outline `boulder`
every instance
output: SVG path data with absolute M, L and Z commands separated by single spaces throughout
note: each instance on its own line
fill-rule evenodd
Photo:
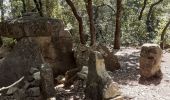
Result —
M 87 80 L 85 92 L 86 98 L 88 100 L 108 100 L 112 99 L 115 100 L 115 98 L 120 97 L 121 97 L 121 94 L 117 85 L 112 79 L 107 72 L 105 68 L 104 60 L 100 52 L 95 51 L 91 51 L 90 53 L 89 60 L 88 64 L 89 64 Z M 123 98 L 119 99 L 122 100 L 123 100 Z
M 161 69 L 160 63 L 161 65 L 162 51 L 159 45 L 155 44 L 151 44 L 147 43 L 148 44 L 144 44 L 141 49 L 140 58 L 140 75 L 143 77 L 149 78 L 150 77 L 160 74 L 161 71 L 160 67 Z
M 42 55 L 41 57 L 41 52 L 39 47 L 36 43 L 36 42 L 29 38 L 23 38 L 16 44 L 11 52 L 5 58 L 0 64 L 0 87 L 7 86 L 13 83 L 19 79 L 23 76 L 25 76 L 26 79 L 28 75 L 31 67 L 39 69 L 41 65 L 43 62 Z

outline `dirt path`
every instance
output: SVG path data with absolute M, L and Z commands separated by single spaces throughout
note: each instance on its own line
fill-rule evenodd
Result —
M 159 80 L 155 80 L 151 82 L 144 84 L 139 84 L 139 77 L 140 79 L 139 70 L 139 64 L 138 60 L 140 51 L 138 49 L 130 48 L 123 49 L 116 53 L 119 57 L 121 62 L 122 68 L 114 73 L 112 73 L 113 79 L 114 81 L 118 82 L 122 92 L 123 96 L 127 97 L 126 98 L 126 100 L 170 100 L 170 53 L 167 53 L 167 52 L 163 54 L 162 62 L 161 66 L 162 65 L 163 78 Z

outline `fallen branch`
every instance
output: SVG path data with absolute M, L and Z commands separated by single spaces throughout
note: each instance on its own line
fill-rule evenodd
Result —
M 8 89 L 14 86 L 20 82 L 24 79 L 24 76 L 22 77 L 17 81 L 10 85 L 9 86 L 0 88 L 0 92 L 4 90 Z

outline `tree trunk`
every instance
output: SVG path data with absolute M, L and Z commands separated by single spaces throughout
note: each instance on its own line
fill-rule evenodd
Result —
M 4 13 L 3 0 L 0 0 L 0 4 L 1 16 L 1 22 L 4 21 Z M 0 37 L 0 48 L 3 44 L 3 42 L 1 36 Z
M 170 24 L 170 19 L 169 21 L 164 28 L 161 35 L 161 40 L 160 45 L 161 49 L 164 49 L 164 41 L 165 41 L 164 37 L 166 33 L 166 31 Z
M 37 3 L 37 0 L 34 0 L 35 6 L 36 4 L 36 9 L 37 9 L 41 17 L 43 17 L 42 7 L 42 3 L 41 0 L 39 0 Z
M 154 31 L 153 26 L 152 28 L 153 24 L 152 26 L 151 15 L 154 7 L 163 1 L 164 0 L 160 0 L 156 2 L 151 5 L 148 13 L 146 23 L 148 33 L 149 32 L 150 32 Z
M 120 42 L 121 44 L 120 40 L 121 28 L 121 17 L 122 7 L 122 3 L 121 5 L 122 1 L 123 0 L 117 0 L 117 8 L 116 21 L 116 27 L 115 32 L 114 45 L 114 49 L 120 49 Z
M 92 0 L 87 0 L 87 3 L 86 8 L 88 13 L 90 25 L 90 29 L 91 39 L 91 44 L 89 45 L 94 45 L 96 41 L 96 32 L 93 18 L 93 13 Z
M 82 18 L 78 13 L 72 1 L 70 0 L 66 0 L 67 4 L 71 7 L 73 13 L 77 20 L 79 24 L 79 29 L 80 41 L 83 45 L 84 44 L 86 43 L 84 39 L 83 26 L 83 22 Z
M 138 19 L 139 20 L 141 20 L 143 13 L 144 10 L 146 6 L 147 0 L 144 0 L 144 3 L 139 16 Z
M 25 0 L 22 0 L 23 8 L 23 12 L 21 13 L 25 13 L 26 11 L 26 5 Z
M 0 0 L 0 5 L 1 9 L 0 7 L 1 11 L 1 21 L 4 21 L 4 9 L 3 4 L 3 0 Z

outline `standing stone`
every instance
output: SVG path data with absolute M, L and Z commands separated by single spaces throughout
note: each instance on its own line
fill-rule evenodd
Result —
M 87 80 L 86 87 L 85 91 L 86 97 L 87 100 L 112 100 L 110 99 L 115 100 L 122 100 L 122 98 L 120 99 L 114 99 L 121 96 L 119 95 L 121 94 L 118 87 L 113 81 L 107 72 L 105 68 L 104 60 L 101 54 L 98 52 L 91 51 L 90 53 L 89 60 L 89 64 Z
M 53 76 L 53 72 L 51 67 L 47 64 L 43 64 L 40 71 L 41 78 L 41 82 L 42 92 L 46 99 L 47 98 L 54 97 L 55 96 L 54 81 L 52 80 L 54 80 Z
M 144 44 L 142 47 L 140 55 L 140 73 L 142 77 L 148 78 L 153 76 L 158 75 L 161 73 L 160 65 L 161 63 L 162 51 L 160 47 L 158 47 L 160 46 L 156 44 L 152 44 L 146 43 L 148 44 Z

